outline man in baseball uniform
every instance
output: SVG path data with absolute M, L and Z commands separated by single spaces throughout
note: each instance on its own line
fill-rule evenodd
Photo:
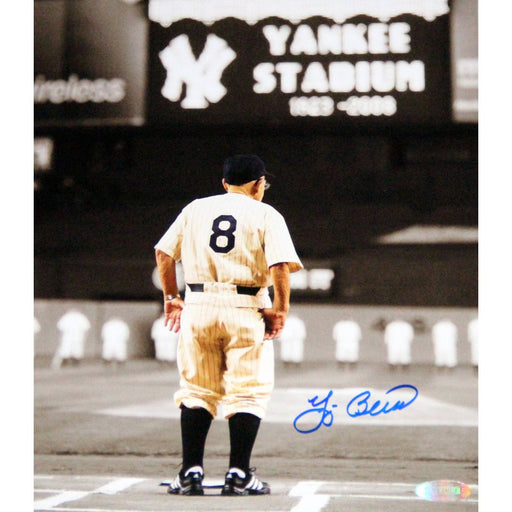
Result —
M 130 329 L 127 323 L 119 317 L 112 317 L 103 324 L 101 332 L 101 336 L 103 341 L 102 350 L 102 359 L 105 363 L 110 364 L 116 367 L 125 363 L 127 359 L 127 346 L 130 336 Z
M 307 334 L 305 322 L 299 317 L 295 315 L 289 315 L 284 328 L 279 337 L 279 339 L 281 346 L 281 360 L 285 366 L 292 365 L 298 365 L 304 361 L 304 344 Z
M 60 343 L 53 357 L 51 364 L 52 368 L 59 369 L 63 363 L 70 361 L 77 366 L 84 355 L 84 349 L 86 334 L 91 329 L 91 324 L 87 316 L 73 307 L 63 315 L 57 322 L 57 327 L 61 334 Z
M 154 341 L 155 353 L 155 358 L 162 363 L 175 364 L 176 360 L 177 344 L 179 337 L 179 333 L 171 331 L 167 328 L 165 314 L 163 314 L 153 322 L 151 330 L 151 337 Z
M 432 339 L 434 355 L 434 362 L 436 367 L 440 369 L 445 368 L 453 369 L 457 364 L 457 344 L 458 330 L 456 325 L 449 319 L 441 319 L 440 321 L 436 322 L 432 328 Z
M 155 246 L 157 263 L 164 296 L 166 324 L 170 330 L 181 331 L 178 345 L 177 362 L 180 375 L 180 389 L 174 394 L 175 402 L 181 410 L 182 469 L 167 491 L 172 494 L 202 495 L 204 446 L 210 425 L 222 401 L 224 416 L 228 419 L 230 438 L 230 461 L 222 491 L 223 495 L 258 495 L 271 493 L 268 484 L 259 480 L 250 468 L 250 459 L 260 422 L 265 414 L 274 382 L 274 357 L 272 340 L 282 332 L 289 308 L 289 274 L 303 268 L 292 241 L 284 218 L 271 206 L 262 202 L 265 190 L 269 187 L 266 177 L 270 176 L 261 159 L 254 155 L 235 155 L 224 161 L 222 185 L 227 193 L 195 200 L 185 207 Z M 186 285 L 184 302 L 177 292 L 175 263 L 182 260 Z M 271 284 L 274 289 L 273 304 L 267 290 Z
M 402 368 L 408 368 L 411 362 L 411 344 L 414 338 L 414 330 L 411 324 L 401 319 L 397 319 L 392 321 L 386 325 L 384 332 L 384 340 L 387 347 L 387 357 L 389 369 L 395 369 L 398 365 L 402 365 Z
M 478 318 L 473 318 L 468 324 L 467 328 L 467 332 L 468 342 L 470 343 L 471 355 L 471 363 L 476 374 L 478 371 Z
M 332 334 L 336 344 L 335 351 L 335 357 L 339 367 L 345 365 L 350 368 L 356 365 L 359 359 L 359 346 L 362 336 L 362 332 L 360 326 L 356 321 L 349 318 L 346 318 L 339 321 L 334 325 Z

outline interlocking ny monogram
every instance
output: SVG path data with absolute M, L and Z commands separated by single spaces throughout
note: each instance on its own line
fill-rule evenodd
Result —
M 160 59 L 167 71 L 167 77 L 162 90 L 162 95 L 173 102 L 178 102 L 182 94 L 182 88 L 186 84 L 186 94 L 180 104 L 184 109 L 206 109 L 210 103 L 216 103 L 225 95 L 227 91 L 220 81 L 225 68 L 235 59 L 236 53 L 228 45 L 226 41 L 212 34 L 208 35 L 203 51 L 196 61 L 188 36 L 184 34 L 172 39 L 168 46 L 159 53 Z

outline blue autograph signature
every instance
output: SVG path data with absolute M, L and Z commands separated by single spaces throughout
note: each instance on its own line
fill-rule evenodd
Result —
M 352 417 L 356 417 L 368 414 L 372 416 L 376 416 L 380 414 L 387 414 L 394 411 L 401 410 L 412 404 L 418 396 L 418 392 L 417 388 L 411 385 L 404 384 L 389 389 L 385 394 L 387 395 L 397 390 L 406 388 L 414 390 L 414 396 L 408 401 L 397 400 L 391 407 L 388 400 L 381 408 L 381 401 L 377 400 L 370 406 L 368 401 L 371 396 L 371 391 L 365 391 L 355 396 L 348 404 L 346 408 L 347 414 Z
M 352 398 L 346 408 L 346 413 L 353 418 L 365 415 L 376 416 L 380 414 L 387 414 L 391 412 L 401 410 L 412 404 L 418 396 L 418 391 L 416 387 L 412 385 L 405 384 L 396 386 L 386 391 L 386 395 L 390 394 L 394 391 L 401 389 L 410 389 L 415 393 L 408 401 L 396 400 L 391 406 L 389 400 L 382 406 L 380 400 L 376 400 L 374 403 L 370 404 L 371 392 L 368 390 L 361 393 Z M 334 392 L 331 389 L 325 398 L 319 399 L 318 395 L 308 401 L 312 406 L 312 408 L 305 410 L 296 417 L 293 424 L 295 429 L 300 433 L 306 434 L 311 433 L 317 430 L 323 425 L 329 427 L 333 424 L 334 416 L 332 409 L 338 407 L 337 404 L 328 404 Z M 311 413 L 318 414 L 318 424 L 312 428 L 305 430 L 298 426 L 299 421 Z
M 317 430 L 322 424 L 328 427 L 332 425 L 334 419 L 332 410 L 328 410 L 328 403 L 333 393 L 332 389 L 323 400 L 318 401 L 318 396 L 307 400 L 314 408 L 306 410 L 297 416 L 294 421 L 294 426 L 297 431 L 304 434 L 311 433 Z M 317 426 L 308 430 L 304 430 L 298 427 L 297 424 L 301 418 L 311 413 L 317 413 L 321 415 Z M 337 404 L 332 404 L 331 408 L 336 408 Z

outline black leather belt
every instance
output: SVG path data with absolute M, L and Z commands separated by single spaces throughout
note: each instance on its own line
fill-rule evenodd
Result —
M 260 288 L 258 287 L 250 287 L 246 286 L 236 285 L 236 289 L 238 294 L 250 295 L 255 296 L 259 292 Z M 187 285 L 192 292 L 204 292 L 204 283 L 187 283 Z

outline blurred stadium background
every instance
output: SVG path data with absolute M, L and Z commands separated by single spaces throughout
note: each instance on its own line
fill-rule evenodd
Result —
M 218 192 L 221 161 L 230 154 L 244 151 L 259 154 L 277 177 L 266 199 L 283 213 L 307 270 L 293 282 L 293 303 L 326 306 L 393 306 L 398 308 L 457 309 L 475 315 L 478 297 L 477 261 L 478 185 L 477 38 L 477 1 L 468 0 L 432 2 L 418 1 L 401 10 L 392 2 L 370 2 L 359 12 L 352 2 L 319 2 L 316 15 L 292 2 L 261 3 L 254 13 L 226 0 L 192 18 L 186 7 L 196 3 L 175 1 L 35 0 L 34 91 L 35 133 L 34 156 L 34 282 L 36 311 L 65 310 L 71 301 L 84 301 L 89 308 L 108 303 L 126 304 L 126 317 L 132 317 L 133 302 L 147 309 L 147 327 L 159 308 L 160 292 L 154 281 L 153 245 L 179 211 L 192 198 Z M 234 52 L 216 71 L 202 54 L 212 33 Z M 36 356 L 47 356 L 55 347 L 55 334 L 43 316 L 35 347 Z M 188 74 L 164 65 L 162 50 L 176 47 L 179 38 L 185 49 L 180 61 L 190 66 Z M 205 73 L 209 65 L 210 83 L 194 91 L 190 73 Z M 130 352 L 146 356 L 152 352 L 148 335 Z M 162 95 L 165 82 L 174 94 Z M 139 317 L 134 332 L 143 333 Z M 345 74 L 335 74 L 340 64 Z

